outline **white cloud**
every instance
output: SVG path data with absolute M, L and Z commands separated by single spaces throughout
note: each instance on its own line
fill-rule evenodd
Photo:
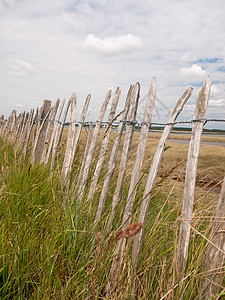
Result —
M 98 38 L 91 34 L 89 34 L 86 39 L 83 45 L 84 48 L 97 51 L 98 52 L 104 54 L 108 54 L 110 55 L 122 53 L 128 53 L 138 49 L 142 48 L 143 44 L 140 38 L 131 34 L 123 35 L 116 37 L 111 37 L 104 39 L 102 39 Z
M 224 92 L 224 85 L 219 84 L 215 85 L 217 84 L 213 84 L 211 88 L 211 90 L 210 94 L 212 98 L 218 98 L 222 96 Z
M 82 110 L 83 100 L 91 91 L 95 107 L 100 107 L 108 88 L 120 85 L 122 92 L 119 106 L 123 107 L 127 90 L 130 84 L 139 81 L 141 85 L 141 97 L 147 95 L 153 75 L 157 77 L 157 96 L 170 109 L 174 107 L 175 103 L 192 82 L 198 86 L 194 88 L 191 105 L 197 97 L 199 86 L 204 80 L 206 73 L 211 75 L 213 83 L 211 99 L 225 99 L 224 72 L 219 71 L 224 64 L 220 59 L 225 57 L 224 42 L 225 38 L 224 23 L 224 12 L 225 2 L 221 7 L 221 0 L 192 0 L 186 1 L 170 0 L 146 1 L 125 0 L 121 1 L 95 0 L 49 0 L 41 1 L 19 0 L 0 0 L 0 88 L 1 92 L 0 101 L 0 106 L 4 108 L 4 103 L 16 104 L 15 99 L 25 105 L 27 100 L 33 107 L 39 106 L 44 98 L 48 99 L 69 98 L 74 90 L 78 96 L 78 110 Z M 94 121 L 98 114 L 97 108 L 91 117 Z M 215 63 L 208 63 L 212 58 L 219 58 Z M 183 115 L 190 111 L 184 109 Z M 30 76 L 35 73 L 35 80 Z M 217 111 L 222 111 L 222 105 Z M 216 111 L 212 106 L 211 110 Z
M 30 64 L 27 62 L 20 60 L 12 58 L 7 62 L 7 64 L 10 70 L 10 73 L 13 75 L 21 77 L 27 77 L 34 74 L 35 70 L 34 66 Z
M 210 99 L 209 102 L 209 106 L 212 107 L 225 107 L 225 100 L 224 99 L 220 99 L 214 100 L 215 99 Z
M 182 70 L 180 71 L 182 76 L 187 77 L 189 78 L 193 76 L 195 80 L 196 77 L 201 78 L 205 76 L 206 75 L 206 71 L 204 70 L 202 70 L 201 66 L 197 65 L 198 64 L 194 64 L 190 67 L 186 67 L 188 68 L 184 67 L 180 69 Z
M 13 6 L 15 2 L 15 0 L 0 0 L 0 12 L 4 10 L 5 9 L 9 8 Z
M 185 106 L 185 110 L 194 111 L 196 106 L 195 104 L 186 104 Z
M 187 62 L 196 61 L 197 59 L 198 58 L 189 51 L 187 52 L 186 52 L 181 56 L 181 60 L 185 62 Z

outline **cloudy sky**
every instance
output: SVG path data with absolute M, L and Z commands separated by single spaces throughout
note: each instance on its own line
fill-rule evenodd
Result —
M 78 99 L 78 111 L 80 112 L 88 93 L 92 94 L 88 119 L 97 119 L 100 106 L 109 87 L 115 90 L 118 85 L 122 90 L 119 109 L 123 107 L 124 99 L 130 84 L 140 81 L 141 86 L 141 100 L 147 93 L 154 75 L 157 80 L 157 96 L 156 109 L 153 120 L 162 122 L 167 120 L 169 110 L 173 108 L 179 98 L 190 85 L 195 89 L 180 119 L 192 119 L 194 106 L 199 89 L 204 81 L 206 74 L 210 74 L 213 83 L 207 117 L 225 119 L 225 1 L 221 0 L 119 0 L 38 0 L 0 0 L 0 100 L 1 114 L 9 114 L 12 109 L 27 110 L 41 105 L 43 99 L 49 99 L 54 101 L 58 98 L 69 98 L 72 92 L 76 92 Z M 138 115 L 140 119 L 143 111 L 144 102 L 142 99 Z M 225 127 L 223 123 L 212 125 L 216 127 Z

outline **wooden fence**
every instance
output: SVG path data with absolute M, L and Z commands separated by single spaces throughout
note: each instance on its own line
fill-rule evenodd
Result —
M 90 101 L 91 95 L 87 96 L 79 122 L 76 118 L 77 104 L 77 96 L 73 93 L 67 104 L 59 99 L 54 103 L 48 100 L 44 100 L 42 107 L 17 115 L 14 109 L 9 118 L 5 120 L 3 115 L 0 120 L 0 133 L 4 141 L 14 143 L 17 149 L 21 149 L 24 157 L 28 156 L 32 164 L 41 163 L 53 170 L 56 165 L 58 151 L 66 119 L 69 114 L 69 122 L 65 153 L 61 168 L 61 177 L 68 190 L 71 185 L 71 173 L 83 126 Z M 112 100 L 105 131 L 101 142 L 101 146 L 87 195 L 87 200 L 91 199 L 96 191 L 101 170 L 104 164 L 107 169 L 100 195 L 98 206 L 95 217 L 94 224 L 100 222 L 105 206 L 106 198 L 118 159 L 118 154 L 122 141 L 122 135 L 125 129 L 125 136 L 123 142 L 117 182 L 112 201 L 111 213 L 108 219 L 107 230 L 111 229 L 121 197 L 121 193 L 123 185 L 133 138 L 140 91 L 140 86 L 137 82 L 135 85 L 131 85 L 126 98 L 124 108 L 116 117 L 115 114 L 121 91 L 118 87 Z M 187 162 L 182 212 L 180 218 L 180 228 L 179 245 L 177 251 L 177 263 L 178 277 L 181 281 L 185 276 L 185 270 L 187 261 L 192 224 L 196 179 L 197 166 L 200 144 L 209 98 L 211 86 L 211 78 L 207 76 L 197 98 Z M 163 131 L 151 164 L 138 217 L 138 224 L 140 231 L 135 235 L 132 249 L 133 273 L 137 267 L 142 247 L 143 231 L 153 188 L 166 143 L 176 120 L 192 93 L 192 88 L 188 88 L 177 103 Z M 146 146 L 156 94 L 156 79 L 153 78 L 147 99 L 141 128 L 136 156 L 131 176 L 127 200 L 124 211 L 121 230 L 125 230 L 131 223 L 137 187 L 141 174 Z M 205 266 L 205 271 L 216 270 L 224 264 L 225 258 L 225 227 L 224 223 L 225 213 L 225 181 L 224 181 L 214 220 L 211 236 L 207 241 L 209 246 Z M 74 193 L 73 201 L 79 201 L 87 185 L 88 175 L 93 162 L 97 140 L 105 114 L 113 92 L 109 90 L 106 95 L 97 120 L 94 126 L 90 126 L 82 163 L 76 182 L 76 187 L 73 186 Z M 116 284 L 126 245 L 126 239 L 120 239 L 115 249 L 115 258 L 111 266 L 111 278 L 106 289 L 109 291 Z M 217 288 L 222 282 L 222 275 L 215 276 L 215 272 L 208 272 L 202 288 L 202 299 L 207 299 L 216 294 Z M 109 161 L 105 159 L 113 123 L 116 119 L 120 123 L 116 128 L 117 132 L 110 153 Z M 136 287 L 134 283 L 133 288 L 133 295 Z

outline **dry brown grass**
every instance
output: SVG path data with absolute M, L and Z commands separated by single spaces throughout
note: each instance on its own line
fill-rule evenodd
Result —
M 198 164 L 197 179 L 196 177 L 198 187 L 213 191 L 218 193 L 220 191 L 221 183 L 224 177 L 225 171 L 225 147 L 206 145 L 201 145 Z M 182 187 L 185 179 L 185 171 L 189 145 L 173 142 L 168 140 L 167 145 L 168 149 L 164 152 L 159 171 L 157 181 L 159 183 L 165 179 L 175 180 L 181 183 Z M 152 159 L 156 150 L 161 133 L 150 133 L 149 135 L 146 148 L 143 166 L 143 172 L 147 173 L 143 176 L 143 181 L 145 181 L 150 168 Z M 131 174 L 136 156 L 136 152 L 139 139 L 139 132 L 135 132 L 134 134 L 132 146 L 126 172 L 126 177 L 128 180 Z M 77 151 L 80 163 L 82 160 L 82 154 L 84 151 L 86 141 L 89 130 L 83 129 Z M 225 137 L 207 136 L 202 135 L 202 141 L 217 142 L 225 142 Z M 105 161 L 107 162 L 111 152 L 112 146 L 116 135 L 116 131 L 112 131 L 110 141 Z M 105 131 L 101 129 L 97 142 L 95 154 L 95 158 L 97 158 L 103 136 Z M 171 134 L 171 139 L 190 139 L 190 135 L 185 135 Z M 63 135 L 60 147 L 63 150 L 66 144 L 67 129 L 65 129 Z M 117 160 L 119 165 L 122 149 L 124 137 L 123 136 Z M 102 166 L 105 170 L 107 167 L 107 163 Z

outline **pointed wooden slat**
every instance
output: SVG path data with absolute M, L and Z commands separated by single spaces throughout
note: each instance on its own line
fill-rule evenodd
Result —
M 117 106 L 121 92 L 120 88 L 118 87 L 115 93 L 115 96 L 112 102 L 111 109 L 109 114 L 108 121 L 109 127 L 107 127 L 107 129 L 103 139 L 99 155 L 95 170 L 91 184 L 88 195 L 87 200 L 88 201 L 92 196 L 96 188 L 98 179 L 99 177 L 102 166 L 105 156 L 106 151 L 108 146 L 109 139 L 111 131 L 111 122 L 113 121 L 115 114 Z
M 72 154 L 73 146 L 75 138 L 76 120 L 77 101 L 77 97 L 75 93 L 73 93 L 71 97 L 70 116 L 68 133 L 67 138 L 67 142 L 65 154 L 61 174 L 63 179 L 66 179 L 64 178 L 65 174 L 65 169 L 68 168 L 70 163 Z
M 161 161 L 162 156 L 165 148 L 166 143 L 173 127 L 173 124 L 182 110 L 185 104 L 190 97 L 193 89 L 189 87 L 185 92 L 179 100 L 170 117 L 169 122 L 168 120 L 169 125 L 166 125 L 163 132 L 157 147 L 150 169 L 141 205 L 138 220 L 138 222 L 142 222 L 144 224 L 147 214 L 149 205 L 151 198 L 151 192 L 154 185 L 155 181 Z M 134 241 L 132 252 L 132 258 L 134 269 L 136 268 L 137 258 L 139 257 L 141 249 L 143 232 L 142 228 L 139 233 L 135 236 Z M 134 285 L 132 293 L 134 293 L 135 285 Z
M 223 182 L 223 183 L 213 223 L 211 234 L 209 239 L 211 242 L 208 249 L 206 253 L 206 257 L 204 267 L 205 276 L 204 277 L 202 286 L 201 299 L 213 299 L 215 295 L 219 292 L 219 287 L 222 286 L 222 282 L 224 278 L 225 251 L 225 176 Z
M 81 118 L 77 129 L 77 133 L 75 138 L 72 150 L 70 157 L 70 161 L 68 163 L 65 167 L 63 171 L 62 176 L 65 179 L 67 179 L 67 185 L 69 186 L 71 172 L 74 159 L 77 147 L 81 132 L 83 124 L 85 120 L 86 115 L 90 101 L 91 97 L 91 94 L 89 94 L 86 98 L 85 104 L 82 111 L 81 116 Z
M 104 181 L 100 197 L 96 214 L 95 219 L 95 223 L 99 221 L 104 208 L 106 196 L 107 195 L 110 184 L 115 168 L 116 164 L 116 160 L 124 128 L 124 123 L 127 117 L 128 112 L 129 110 L 131 97 L 131 93 L 133 86 L 131 85 L 128 92 L 125 103 L 124 109 L 122 112 L 121 121 L 118 127 L 117 134 L 112 150 L 109 162 L 108 167 L 107 173 L 105 178 Z
M 23 153 L 24 157 L 26 157 L 28 149 L 29 142 L 33 126 L 34 120 L 34 109 L 31 109 L 29 117 L 27 129 L 27 133 L 26 135 L 24 147 L 23 149 Z
M 55 104 L 52 107 L 51 111 L 49 115 L 47 124 L 46 129 L 45 137 L 44 138 L 45 142 L 44 142 L 42 155 L 41 162 L 45 163 L 47 153 L 48 149 L 49 141 L 52 129 L 54 125 L 55 117 L 59 106 L 60 100 L 61 99 L 57 99 Z
M 51 112 L 51 105 L 52 101 L 48 100 L 44 100 L 42 108 L 40 111 L 43 113 L 39 114 L 40 118 L 40 122 L 38 128 L 38 130 L 36 134 L 34 146 L 32 154 L 32 164 L 40 162 L 44 148 L 44 147 L 46 132 L 48 125 L 47 119 L 49 116 Z
M 128 124 L 127 122 L 125 138 L 122 153 L 121 160 L 119 169 L 119 173 L 117 183 L 112 202 L 112 208 L 111 213 L 109 217 L 108 224 L 108 230 L 110 230 L 112 226 L 112 222 L 113 222 L 117 207 L 120 200 L 121 196 L 122 187 L 126 171 L 127 164 L 130 151 L 132 142 L 135 124 L 136 119 L 136 115 L 138 104 L 140 89 L 140 84 L 136 83 L 133 88 L 131 94 L 131 99 L 130 106 L 127 118 Z
M 83 176 L 84 169 L 88 154 L 91 142 L 91 140 L 93 129 L 93 122 L 90 122 L 88 137 L 87 137 L 85 149 L 83 158 L 82 163 L 79 174 L 77 180 L 75 189 L 78 188 L 79 188 L 81 180 Z
M 87 157 L 84 167 L 83 174 L 80 182 L 78 195 L 79 194 L 80 196 L 82 193 L 88 177 L 88 175 L 92 160 L 97 139 L 103 118 L 111 96 L 111 90 L 109 90 L 106 95 L 100 111 L 100 114 L 95 126 L 92 139 Z
M 197 167 L 200 145 L 202 132 L 204 124 L 204 120 L 202 121 L 198 121 L 193 123 L 192 129 L 192 133 L 190 142 L 186 167 L 185 184 L 183 203 L 182 209 L 181 220 L 177 258 L 179 276 L 182 276 L 185 270 L 188 254 L 191 227 L 190 227 L 192 220 L 195 190 Z M 206 112 L 208 104 L 211 86 L 211 80 L 208 75 L 199 93 L 196 103 L 196 107 L 195 112 L 194 119 L 204 119 L 206 116 Z M 185 219 L 185 222 L 181 221 Z
M 60 124 L 59 122 L 56 128 L 58 130 L 55 132 L 54 141 L 52 149 L 51 166 L 51 168 L 52 170 L 55 164 L 56 157 L 58 148 L 61 140 L 63 130 L 66 119 L 69 109 L 69 108 L 71 104 L 71 99 L 70 99 L 67 104 L 66 108 L 63 115 L 62 121 Z
M 61 104 L 57 115 L 53 129 L 50 140 L 47 153 L 46 158 L 44 162 L 45 165 L 47 165 L 49 161 L 51 153 L 52 153 L 53 144 L 55 141 L 55 137 L 57 132 L 58 132 L 60 125 L 60 120 L 61 116 L 65 103 L 65 99 L 64 99 Z
M 126 226 L 130 224 L 133 207 L 136 193 L 137 185 L 140 176 L 140 172 L 142 167 L 146 145 L 150 126 L 152 113 L 153 111 L 156 94 L 156 78 L 153 78 L 146 103 L 146 105 L 142 124 L 136 156 L 136 158 L 132 173 L 129 190 L 127 198 L 128 200 L 124 212 L 123 218 L 122 225 L 121 229 L 124 230 Z M 120 266 L 121 264 L 126 244 L 126 239 L 120 239 L 117 243 L 114 253 L 115 258 L 112 264 L 110 274 L 111 272 L 111 284 L 114 286 L 118 278 Z

